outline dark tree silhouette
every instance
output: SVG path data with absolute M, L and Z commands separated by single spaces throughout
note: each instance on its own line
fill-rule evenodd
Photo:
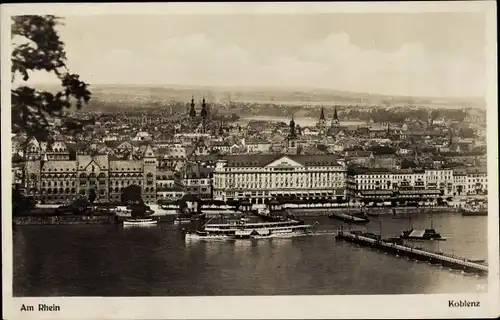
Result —
M 321 151 L 326 152 L 328 151 L 328 147 L 327 146 L 322 144 L 318 144 L 317 147 L 317 149 Z
M 94 188 L 90 188 L 89 190 L 89 194 L 88 199 L 89 203 L 93 203 L 96 199 L 97 197 L 96 190 Z
M 134 218 L 140 217 L 144 217 L 146 214 L 147 209 L 148 211 L 148 207 L 142 203 L 140 204 L 135 204 L 130 206 L 131 210 L 131 216 Z
M 16 188 L 12 188 L 12 211 L 13 215 L 17 215 L 21 213 L 25 212 L 35 207 L 36 202 L 31 198 L 26 197 Z
M 69 133 L 81 130 L 86 123 L 65 114 L 65 109 L 69 109 L 74 101 L 77 109 L 90 100 L 91 93 L 87 89 L 87 84 L 79 80 L 79 75 L 70 73 L 66 65 L 66 53 L 64 49 L 64 44 L 60 39 L 55 27 L 61 24 L 61 18 L 50 15 L 41 16 L 31 15 L 13 17 L 11 38 L 13 43 L 11 77 L 13 88 L 11 92 L 12 116 L 12 132 L 17 133 L 25 133 L 29 136 L 33 136 L 40 140 L 48 140 L 48 134 L 49 120 L 57 118 L 62 119 Z M 44 71 L 55 74 L 61 82 L 62 89 L 55 93 L 37 90 L 27 85 L 31 73 L 37 71 Z M 14 82 L 22 80 L 20 85 L 14 89 Z
M 143 200 L 141 194 L 142 191 L 140 186 L 135 185 L 131 185 L 124 188 L 121 194 L 121 201 L 122 203 L 127 205 L 136 204 L 143 204 Z
M 383 155 L 394 154 L 396 150 L 394 148 L 387 146 L 381 146 L 377 145 L 369 148 L 366 150 L 374 152 L 374 154 L 379 155 Z
M 401 167 L 402 169 L 415 168 L 417 167 L 417 163 L 416 165 L 415 162 L 409 159 L 405 159 L 407 158 L 403 159 L 402 164 L 401 162 Z

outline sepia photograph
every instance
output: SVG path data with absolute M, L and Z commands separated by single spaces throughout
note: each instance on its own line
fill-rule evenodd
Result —
M 473 3 L 452 2 L 442 3 L 199 3 L 2 5 L 2 234 L 4 319 L 135 319 L 352 318 L 420 318 L 495 317 L 500 315 L 499 299 L 498 128 L 497 120 L 496 3 L 481 0 Z

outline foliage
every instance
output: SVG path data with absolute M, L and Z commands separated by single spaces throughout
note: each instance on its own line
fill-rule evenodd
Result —
M 12 132 L 17 133 L 25 133 L 29 136 L 34 136 L 40 140 L 47 140 L 49 136 L 49 121 L 56 118 L 63 119 L 68 133 L 80 131 L 85 124 L 65 114 L 65 109 L 69 109 L 74 101 L 77 109 L 79 109 L 90 100 L 91 92 L 86 89 L 88 85 L 79 79 L 79 75 L 71 73 L 66 66 L 67 59 L 64 44 L 60 39 L 55 27 L 61 24 L 61 19 L 51 15 L 41 16 L 28 15 L 13 17 L 11 38 L 13 42 L 13 48 L 11 56 L 12 65 L 11 72 L 12 76 L 11 80 L 13 85 L 20 75 L 23 84 L 11 90 L 12 120 Z M 62 89 L 55 93 L 37 90 L 27 85 L 31 72 L 44 71 L 55 74 L 60 81 Z M 16 42 L 22 39 L 22 43 Z
M 121 200 L 122 204 L 129 205 L 138 204 L 142 204 L 144 203 L 142 197 L 142 188 L 136 185 L 131 185 L 124 188 L 121 194 Z
M 393 148 L 388 146 L 381 146 L 378 145 L 368 148 L 368 151 L 372 151 L 375 155 L 385 155 L 394 154 L 396 151 L 397 150 Z
M 138 204 L 134 204 L 130 206 L 131 212 L 131 216 L 134 218 L 138 217 L 142 217 L 146 215 L 146 211 L 148 210 L 148 207 L 142 203 Z
M 91 203 L 92 203 L 96 200 L 97 196 L 96 191 L 94 188 L 90 188 L 89 191 L 88 201 Z
M 413 161 L 405 158 L 402 162 L 401 165 L 401 169 L 415 168 L 419 166 Z
M 36 203 L 32 198 L 26 197 L 17 189 L 16 188 L 12 188 L 12 211 L 13 215 L 17 215 L 21 213 L 25 212 L 35 207 Z
M 326 152 L 328 151 L 328 147 L 326 145 L 322 144 L 318 144 L 317 147 L 317 149 L 321 151 Z
M 79 198 L 72 202 L 71 206 L 73 207 L 84 208 L 88 207 L 89 203 L 90 204 L 88 199 L 81 197 L 83 198 Z

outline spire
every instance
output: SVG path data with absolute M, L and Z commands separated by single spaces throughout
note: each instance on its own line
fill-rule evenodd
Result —
M 219 135 L 223 135 L 224 131 L 223 130 L 223 120 L 221 120 L 219 130 Z
M 292 113 L 292 118 L 289 125 L 290 129 L 289 136 L 289 138 L 296 138 L 296 128 L 294 119 L 294 115 Z
M 207 118 L 208 112 L 206 108 L 205 96 L 204 98 L 203 96 L 202 103 L 202 109 L 200 113 L 200 114 L 204 120 Z
M 196 117 L 196 112 L 195 108 L 194 97 L 192 96 L 190 107 L 189 116 L 192 118 Z
M 320 120 L 325 120 L 324 109 L 322 106 L 320 116 Z
M 332 127 L 338 127 L 340 122 L 338 118 L 337 107 L 335 106 L 333 118 L 331 124 Z

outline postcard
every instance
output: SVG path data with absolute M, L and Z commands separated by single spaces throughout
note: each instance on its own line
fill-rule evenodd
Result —
M 224 3 L 7 4 L 1 6 L 2 66 L 2 199 L 3 317 L 7 319 L 280 319 L 485 318 L 499 316 L 498 118 L 495 2 L 446 2 Z

